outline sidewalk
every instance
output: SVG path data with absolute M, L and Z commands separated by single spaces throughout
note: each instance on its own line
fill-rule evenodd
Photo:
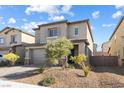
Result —
M 14 82 L 10 81 L 0 80 L 0 87 L 11 88 L 46 88 L 44 87 L 39 86 L 35 85 L 32 85 L 21 83 Z

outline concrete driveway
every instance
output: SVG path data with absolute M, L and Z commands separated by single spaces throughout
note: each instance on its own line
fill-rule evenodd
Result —
M 28 65 L 24 66 L 20 66 L 6 67 L 0 67 L 0 79 L 11 80 L 13 81 L 14 80 L 27 77 L 33 75 L 32 71 L 33 72 L 35 69 L 39 68 L 38 67 L 31 65 Z
M 2 87 L 7 88 L 11 88 L 9 87 L 14 88 L 41 88 L 41 86 L 34 85 L 21 83 L 13 82 L 12 81 L 0 80 L 0 89 Z M 43 88 L 45 88 L 44 86 Z

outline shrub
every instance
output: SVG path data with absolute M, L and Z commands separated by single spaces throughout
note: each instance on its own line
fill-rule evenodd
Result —
M 89 66 L 86 66 L 85 64 L 86 60 L 86 56 L 84 54 L 80 54 L 77 56 L 72 57 L 69 59 L 75 62 L 75 63 L 81 66 L 84 72 L 84 76 L 87 77 L 90 71 L 90 70 Z
M 75 68 L 73 64 L 68 64 L 67 68 L 75 69 Z
M 55 83 L 55 78 L 51 77 L 48 77 L 44 78 L 41 82 L 40 80 L 39 85 L 45 86 L 49 86 Z
M 2 57 L 11 63 L 9 64 L 11 65 L 15 65 L 16 61 L 20 58 L 19 56 L 13 53 L 9 53 L 7 54 L 6 54 Z
M 57 65 L 59 63 L 58 60 L 59 59 L 53 58 L 49 58 L 48 61 L 50 64 Z
M 67 39 L 64 37 L 60 38 L 59 38 L 47 44 L 47 50 L 46 48 L 47 55 L 49 59 L 54 59 L 51 61 L 55 62 L 55 60 L 59 60 L 69 55 L 70 51 L 70 49 L 74 48 L 73 47 L 73 44 Z M 66 59 L 65 61 L 67 61 Z
M 6 61 L 1 61 L 0 63 L 0 67 L 8 66 L 8 62 Z
M 42 66 L 34 71 L 37 73 L 43 73 L 45 69 L 46 68 Z

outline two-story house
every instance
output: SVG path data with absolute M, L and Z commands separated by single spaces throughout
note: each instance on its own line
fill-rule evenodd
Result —
M 72 50 L 71 51 L 71 55 L 77 55 L 81 53 L 84 53 L 89 59 L 89 56 L 93 54 L 93 38 L 90 25 L 89 22 L 89 20 L 84 20 L 72 22 L 68 22 L 67 20 L 62 20 L 64 21 L 61 21 L 50 23 L 39 25 L 37 26 L 39 27 L 34 29 L 35 33 L 35 43 L 37 44 L 28 45 L 26 48 L 26 54 L 25 58 L 27 63 L 41 64 L 41 63 L 46 61 L 47 59 L 45 55 L 46 55 L 45 49 L 46 47 L 46 45 L 49 41 L 54 40 L 60 37 L 65 37 L 71 41 L 74 45 L 74 49 Z
M 35 43 L 35 36 L 26 32 L 23 31 L 19 29 L 8 27 L 4 28 L 4 29 L 0 31 L 0 55 L 4 55 L 4 54 L 9 52 L 10 50 L 13 51 L 18 54 L 22 57 L 23 57 L 24 60 L 25 51 L 24 53 L 24 47 L 21 46 L 24 44 L 28 44 Z
M 108 43 L 109 41 L 109 49 L 106 49 L 109 51 L 106 51 L 110 54 L 108 55 L 114 56 L 118 56 L 118 65 L 123 66 L 124 64 L 124 18 L 123 16 L 117 25 L 114 31 L 109 39 Z

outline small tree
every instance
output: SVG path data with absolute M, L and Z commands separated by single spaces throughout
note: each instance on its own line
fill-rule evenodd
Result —
M 75 62 L 77 64 L 81 66 L 84 72 L 84 75 L 86 78 L 89 73 L 90 69 L 89 67 L 85 65 L 86 60 L 86 56 L 84 54 L 80 54 L 77 56 L 71 57 L 71 60 Z
M 17 55 L 13 53 L 9 53 L 7 54 L 6 54 L 2 57 L 11 63 L 10 64 L 10 65 L 14 65 L 16 62 L 20 57 Z
M 73 45 L 67 38 L 64 37 L 60 38 L 59 38 L 49 43 L 48 43 L 47 47 L 47 51 L 46 49 L 48 57 L 50 60 L 48 61 L 53 61 L 51 62 L 55 63 L 59 62 L 57 61 L 69 55 L 71 49 L 73 49 Z

